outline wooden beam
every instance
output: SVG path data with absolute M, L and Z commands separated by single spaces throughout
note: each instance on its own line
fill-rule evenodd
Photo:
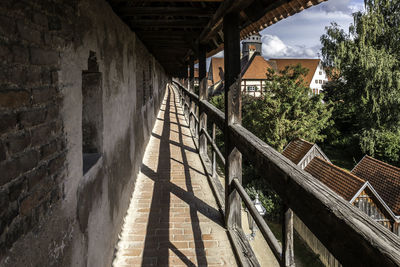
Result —
M 214 2 L 222 2 L 225 0 L 130 0 L 130 2 L 139 2 L 141 3 L 145 1 L 146 2 L 159 2 L 163 3 L 163 2 L 167 3 L 176 2 L 182 3 L 183 2 L 205 2 L 209 3 Z M 125 0 L 114 0 L 114 2 L 123 2 L 127 0 Z
M 151 19 L 133 19 L 129 21 L 134 27 L 155 26 L 160 27 L 158 26 L 167 27 L 172 26 L 191 27 L 195 27 L 197 26 L 202 27 L 206 24 L 208 20 L 204 19 Z
M 140 16 L 180 16 L 187 16 L 210 17 L 215 11 L 215 10 L 208 8 L 184 7 L 126 7 L 122 8 L 116 9 L 116 13 L 123 17 Z
M 228 229 L 241 228 L 241 203 L 239 195 L 231 184 L 236 177 L 241 183 L 242 179 L 241 154 L 236 148 L 234 144 L 234 140 L 229 139 L 228 128 L 230 124 L 237 123 L 241 123 L 240 83 L 240 55 L 240 42 L 239 21 L 239 17 L 238 13 L 231 13 L 224 16 L 224 21 L 223 26 L 225 45 L 224 67 L 225 71 L 225 126 L 225 143 L 227 164 L 225 166 L 225 180 L 226 198 L 225 202 L 226 212 L 226 222 Z
M 209 100 L 207 99 L 206 68 L 206 48 L 204 45 L 200 45 L 198 49 L 199 55 L 198 53 L 199 63 L 199 99 L 202 100 Z M 199 152 L 202 154 L 207 154 L 207 139 L 203 131 L 201 130 L 207 131 L 207 116 L 203 109 L 199 106 L 200 119 L 199 136 L 200 136 L 199 141 Z

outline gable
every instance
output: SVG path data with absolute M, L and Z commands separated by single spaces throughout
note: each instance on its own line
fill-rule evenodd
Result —
M 297 165 L 304 157 L 310 150 L 313 146 L 314 144 L 299 138 L 297 138 L 290 142 L 287 146 L 282 153 L 282 155 L 283 155 Z
M 400 215 L 400 168 L 396 167 L 373 158 L 366 155 L 356 166 L 352 171 L 352 173 L 369 182 L 374 188 L 380 196 L 389 207 L 396 215 Z

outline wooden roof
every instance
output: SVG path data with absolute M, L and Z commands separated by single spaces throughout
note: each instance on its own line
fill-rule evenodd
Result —
M 299 138 L 297 138 L 290 142 L 286 147 L 282 153 L 286 158 L 290 159 L 293 163 L 298 164 L 304 157 L 308 152 L 314 145 L 314 144 Z
M 108 0 L 115 13 L 135 32 L 140 39 L 163 66 L 170 75 L 186 75 L 187 63 L 190 55 L 195 53 L 200 43 L 206 46 L 207 56 L 211 56 L 223 49 L 223 41 L 222 24 L 224 15 L 230 12 L 239 12 L 240 18 L 241 37 L 242 39 L 261 30 L 278 21 L 319 3 L 325 0 L 224 0 Z
M 389 207 L 397 216 L 400 215 L 400 168 L 393 166 L 373 158 L 369 156 L 365 156 L 356 166 L 352 171 L 352 173 L 371 183 L 371 184 Z
M 343 197 L 345 200 L 350 201 L 353 197 L 361 188 L 366 182 L 360 178 L 355 175 L 332 164 L 318 157 L 314 157 L 312 161 L 306 166 L 304 170 L 309 173 L 327 186 L 339 195 Z

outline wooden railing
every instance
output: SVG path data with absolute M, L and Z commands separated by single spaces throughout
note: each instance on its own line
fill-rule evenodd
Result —
M 339 261 L 343 266 L 400 266 L 400 238 L 372 220 L 364 213 L 350 204 L 312 176 L 299 168 L 289 160 L 261 140 L 238 123 L 226 125 L 225 114 L 205 100 L 200 100 L 198 96 L 184 88 L 181 84 L 174 82 L 180 96 L 181 102 L 191 130 L 198 146 L 200 156 L 206 167 L 212 189 L 222 212 L 227 216 L 225 222 L 237 255 L 241 264 L 245 266 L 260 266 L 241 228 L 240 219 L 232 222 L 228 219 L 230 213 L 235 212 L 236 216 L 240 216 L 241 203 L 232 201 L 232 194 L 237 193 L 247 208 L 281 266 L 294 266 L 293 253 L 293 225 L 291 210 L 302 220 L 313 233 Z M 226 160 L 215 142 L 216 126 L 220 129 L 249 162 L 263 173 L 265 178 L 284 203 L 285 213 L 282 225 L 283 233 L 282 246 L 277 240 L 262 217 L 259 215 L 241 183 L 241 179 L 235 178 L 229 181 L 227 173 L 231 170 L 225 168 L 225 189 L 221 184 L 216 173 L 216 155 L 225 164 Z M 207 120 L 213 123 L 211 137 L 207 130 Z M 212 150 L 212 160 L 207 156 L 207 140 Z

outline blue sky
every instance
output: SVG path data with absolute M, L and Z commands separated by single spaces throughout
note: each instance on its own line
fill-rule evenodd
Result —
M 262 44 L 263 56 L 267 58 L 317 58 L 321 47 L 320 39 L 321 35 L 325 33 L 325 27 L 334 22 L 338 23 L 342 28 L 348 31 L 349 26 L 353 21 L 352 13 L 364 10 L 364 0 L 329 0 L 318 5 L 307 9 L 288 18 L 281 20 L 261 31 L 263 46 Z M 213 56 L 216 57 L 223 57 L 223 51 Z M 207 65 L 209 65 L 210 59 L 208 59 Z
M 364 6 L 363 0 L 331 0 L 312 7 L 272 25 L 260 32 L 262 36 L 263 46 L 263 54 L 266 58 L 275 57 L 318 57 L 318 53 L 321 47 L 320 41 L 320 37 L 325 31 L 325 27 L 330 25 L 331 22 L 336 22 L 346 30 L 353 21 L 352 13 L 356 11 L 363 10 Z

